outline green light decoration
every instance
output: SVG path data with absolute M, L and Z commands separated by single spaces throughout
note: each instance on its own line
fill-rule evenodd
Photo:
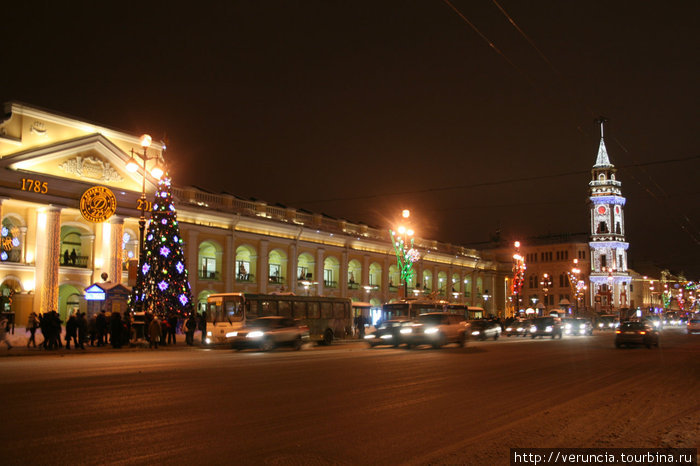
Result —
M 392 241 L 397 258 L 397 264 L 400 270 L 400 276 L 404 284 L 408 284 L 414 275 L 413 263 L 418 261 L 420 258 L 420 254 L 414 247 L 414 242 L 413 238 L 410 239 L 410 243 L 406 243 L 404 239 L 397 233 L 390 229 Z

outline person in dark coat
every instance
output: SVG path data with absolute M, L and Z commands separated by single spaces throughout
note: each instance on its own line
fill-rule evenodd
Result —
M 154 315 L 152 319 L 151 319 L 147 328 L 147 333 L 149 336 L 149 348 L 153 347 L 153 348 L 157 349 L 161 338 L 161 325 L 160 320 Z
M 171 312 L 167 318 L 168 324 L 168 328 L 167 343 L 170 344 L 172 340 L 172 344 L 176 344 L 176 333 L 178 321 L 177 315 Z
M 96 317 L 97 342 L 97 347 L 102 346 L 106 344 L 107 324 L 107 320 L 105 310 L 101 310 L 101 311 Z
M 123 323 L 119 312 L 112 312 L 110 319 L 110 341 L 113 348 L 121 348 L 122 342 Z
M 72 265 L 76 265 L 77 259 L 77 255 L 75 249 L 72 249 L 70 256 L 71 262 Z
M 186 344 L 193 347 L 194 335 L 195 331 L 197 328 L 197 323 L 195 318 L 193 314 L 190 314 L 184 325 L 184 327 L 186 338 Z
M 206 343 L 207 323 L 207 316 L 206 311 L 203 311 L 199 317 L 198 328 L 201 332 L 201 343 L 204 344 Z
M 89 338 L 90 346 L 94 346 L 97 339 L 97 316 L 93 314 L 88 320 L 87 326 L 87 330 Z
M 88 336 L 88 323 L 84 313 L 78 312 L 76 319 L 77 323 L 78 336 L 78 340 L 81 349 L 85 349 L 84 345 L 87 340 Z
M 28 321 L 26 331 L 30 332 L 30 337 L 28 341 L 27 346 L 28 347 L 33 344 L 34 347 L 36 347 L 35 334 L 38 327 L 39 329 L 39 320 L 35 312 L 31 312 L 28 318 Z
M 66 335 L 65 333 L 66 349 L 69 350 L 70 348 L 71 340 L 73 340 L 75 349 L 78 349 L 79 345 L 77 337 L 77 329 L 78 331 L 77 320 L 75 314 L 72 314 L 68 319 L 66 323 Z

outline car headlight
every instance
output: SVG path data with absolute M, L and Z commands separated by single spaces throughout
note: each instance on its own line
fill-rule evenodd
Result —
M 212 332 L 211 331 L 207 331 L 207 336 L 211 337 L 212 336 Z
M 513 330 L 512 327 L 508 327 L 507 326 L 506 331 L 510 331 L 509 332 Z
M 604 324 L 602 323 L 600 323 L 598 324 L 599 328 L 603 328 L 604 326 Z
M 265 335 L 263 331 L 252 331 L 248 333 L 247 338 L 259 338 Z
M 391 334 L 385 334 L 380 337 L 382 339 L 392 339 L 393 337 L 393 335 Z
M 239 334 L 238 333 L 237 331 L 232 331 L 234 332 L 228 332 L 225 334 L 226 338 L 230 338 L 235 337 Z
M 478 331 L 474 331 L 470 334 L 475 335 L 479 335 L 480 333 L 480 331 L 476 330 Z
M 410 334 L 414 331 L 410 328 L 401 328 L 400 331 L 401 334 Z
M 535 326 L 531 326 L 530 328 L 530 332 L 535 332 L 537 331 L 537 327 Z
M 566 324 L 565 327 L 567 329 L 571 329 L 572 327 L 572 325 L 570 324 Z
M 438 332 L 438 328 L 432 327 L 434 328 L 429 328 L 424 331 L 425 334 L 434 334 Z
M 211 340 L 210 338 L 206 338 L 205 341 L 206 344 L 211 344 Z
M 373 334 L 368 334 L 363 337 L 366 339 L 371 339 L 375 338 L 375 335 Z
M 552 332 L 553 328 L 552 326 L 547 326 L 545 329 L 546 332 Z

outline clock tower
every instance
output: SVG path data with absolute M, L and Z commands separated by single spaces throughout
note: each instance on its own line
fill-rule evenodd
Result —
M 624 208 L 626 201 L 621 192 L 621 182 L 616 179 L 616 170 L 610 162 L 604 141 L 604 124 L 606 120 L 601 117 L 598 121 L 600 125 L 601 137 L 596 161 L 592 171 L 592 179 L 589 184 L 590 218 L 590 257 L 591 263 L 590 284 L 591 296 L 595 310 L 610 312 L 614 309 L 629 308 L 629 287 L 631 280 L 627 267 L 627 250 L 629 246 L 625 239 Z

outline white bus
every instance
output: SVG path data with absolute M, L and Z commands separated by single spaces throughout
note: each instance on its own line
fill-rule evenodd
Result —
M 208 296 L 206 309 L 207 315 L 207 344 L 223 344 L 229 342 L 233 332 L 242 328 L 247 320 L 268 316 L 281 316 L 297 319 L 309 328 L 311 340 L 328 345 L 335 339 L 343 339 L 351 335 L 353 322 L 351 302 L 350 298 L 341 298 L 310 296 L 299 296 L 291 294 L 216 293 Z

